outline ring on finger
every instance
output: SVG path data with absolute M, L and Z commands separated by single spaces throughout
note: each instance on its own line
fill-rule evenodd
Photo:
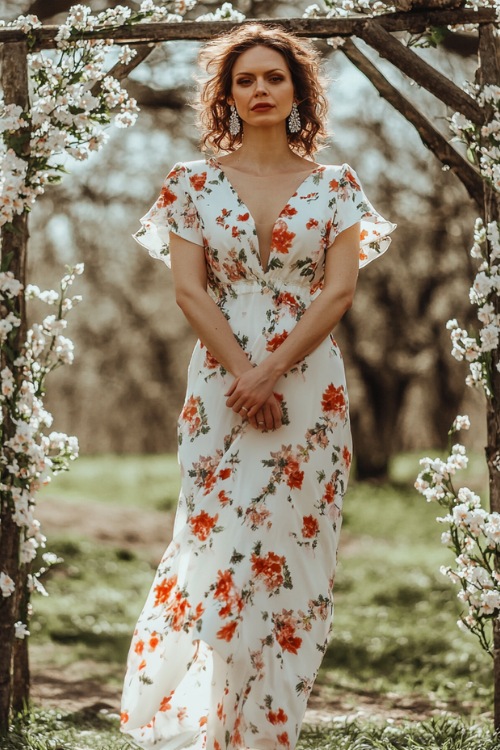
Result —
M 248 412 L 249 411 L 248 408 L 247 408 L 243 406 L 240 409 L 240 411 Z

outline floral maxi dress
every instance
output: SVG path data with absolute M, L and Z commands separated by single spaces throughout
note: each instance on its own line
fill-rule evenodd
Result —
M 288 750 L 295 747 L 309 695 L 327 645 L 333 614 L 332 594 L 343 499 L 351 461 L 351 442 L 345 379 L 341 353 L 331 336 L 276 382 L 284 423 L 278 431 L 258 432 L 225 405 L 225 393 L 233 379 L 200 342 L 196 344 L 189 367 L 186 399 L 177 425 L 182 484 L 172 540 L 163 557 L 133 635 L 122 701 L 122 727 L 142 748 L 212 750 Z M 168 230 L 203 247 L 208 271 L 208 291 L 222 311 L 251 362 L 258 364 L 281 344 L 313 300 L 321 293 L 325 253 L 339 232 L 361 221 L 361 266 L 387 250 L 395 224 L 384 219 L 369 203 L 353 170 L 346 164 L 339 166 L 315 165 L 283 208 L 274 224 L 268 268 L 262 269 L 254 220 L 215 158 L 176 164 L 165 180 L 159 197 L 141 221 L 142 227 L 133 237 L 168 264 Z

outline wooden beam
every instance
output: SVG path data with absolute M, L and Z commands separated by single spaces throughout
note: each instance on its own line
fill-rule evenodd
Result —
M 382 96 L 416 128 L 423 142 L 443 164 L 448 166 L 463 183 L 469 194 L 478 205 L 482 205 L 484 189 L 482 179 L 478 171 L 455 150 L 438 130 L 419 112 L 417 108 L 400 93 L 380 72 L 376 67 L 355 45 L 352 40 L 348 40 L 341 48 L 346 57 L 369 79 Z
M 82 33 L 81 38 L 108 38 L 118 44 L 123 43 L 156 42 L 184 40 L 206 40 L 240 25 L 232 21 L 201 22 L 193 21 L 184 21 L 179 23 L 142 23 L 117 27 L 101 27 L 92 31 Z M 496 22 L 495 8 L 489 7 L 476 10 L 467 8 L 413 11 L 389 13 L 376 16 L 377 22 L 388 31 L 407 31 L 415 33 L 424 32 L 427 28 L 460 24 L 487 24 Z M 358 15 L 349 17 L 332 18 L 248 19 L 243 23 L 257 22 L 272 25 L 280 25 L 302 37 L 308 37 L 325 39 L 335 36 L 361 36 L 362 27 L 374 16 Z M 60 27 L 54 25 L 46 25 L 32 32 L 34 51 L 55 47 L 55 37 Z M 20 41 L 27 36 L 22 31 L 10 28 L 0 28 L 0 42 Z
M 427 90 L 452 109 L 461 113 L 474 123 L 479 125 L 484 122 L 484 113 L 476 101 L 454 83 L 394 37 L 375 20 L 370 20 L 362 27 L 361 38 L 378 52 L 380 56 L 386 58 L 401 71 Z

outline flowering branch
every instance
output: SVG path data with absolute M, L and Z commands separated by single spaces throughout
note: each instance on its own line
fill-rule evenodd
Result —
M 0 497 L 3 507 L 10 507 L 12 518 L 21 531 L 19 559 L 21 565 L 29 566 L 36 556 L 38 548 L 45 546 L 45 538 L 41 532 L 40 524 L 34 517 L 35 502 L 39 489 L 50 481 L 52 476 L 68 469 L 71 461 L 78 456 L 78 440 L 59 432 L 44 433 L 52 424 L 52 415 L 44 409 L 43 400 L 47 375 L 58 367 L 73 362 L 73 344 L 63 333 L 67 326 L 66 316 L 82 298 L 78 294 L 70 297 L 68 293 L 77 275 L 83 274 L 83 264 L 76 264 L 61 280 L 59 292 L 53 290 L 41 291 L 37 286 L 28 285 L 25 291 L 10 271 L 0 271 L 0 305 L 3 313 L 0 330 L 0 347 L 5 365 L 0 372 L 0 402 L 1 410 L 0 433 Z M 24 293 L 26 299 L 36 299 L 56 308 L 56 312 L 46 316 L 40 324 L 34 324 L 29 330 L 20 351 L 16 351 L 15 340 L 21 321 L 16 311 L 16 299 Z M 58 561 L 55 556 L 47 553 L 42 558 L 47 566 L 28 576 L 28 589 L 46 593 L 39 579 L 51 564 Z M 11 597 L 15 589 L 15 581 L 4 571 L 0 571 L 0 593 L 3 598 Z M 26 624 L 19 621 L 15 623 L 15 637 L 22 638 L 29 634 Z
M 436 518 L 441 523 L 448 524 L 450 528 L 441 535 L 442 543 L 449 547 L 455 555 L 455 567 L 441 566 L 441 572 L 460 586 L 459 599 L 468 607 L 467 612 L 458 622 L 459 627 L 476 635 L 482 647 L 493 657 L 493 650 L 488 627 L 492 620 L 500 616 L 500 572 L 496 570 L 495 562 L 500 548 L 500 513 L 486 511 L 481 505 L 481 498 L 467 487 L 455 489 L 454 478 L 457 472 L 466 468 L 468 461 L 465 448 L 462 444 L 451 445 L 451 439 L 458 430 L 470 428 L 468 416 L 458 416 L 449 432 L 449 454 L 445 461 L 439 458 L 424 458 L 419 462 L 423 467 L 414 486 L 430 502 L 436 502 L 447 511 L 446 515 Z

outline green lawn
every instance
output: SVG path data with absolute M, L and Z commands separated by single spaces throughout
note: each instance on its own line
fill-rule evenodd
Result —
M 364 750 L 369 748 L 489 750 L 500 746 L 488 732 L 492 699 L 491 662 L 472 637 L 462 633 L 455 624 L 460 612 L 455 590 L 439 571 L 439 566 L 450 561 L 451 553 L 439 543 L 442 527 L 434 520 L 440 509 L 428 503 L 411 488 L 419 466 L 416 456 L 401 456 L 393 463 L 391 484 L 378 485 L 353 483 L 346 498 L 342 548 L 336 584 L 336 606 L 334 636 L 318 680 L 319 696 L 345 708 L 348 715 L 367 699 L 382 702 L 386 709 L 403 701 L 445 711 L 449 718 L 422 723 L 339 721 L 317 732 L 307 729 L 300 740 L 302 748 L 320 747 L 329 750 Z M 132 628 L 152 580 L 153 568 L 145 558 L 125 545 L 104 544 L 86 537 L 79 528 L 49 539 L 48 548 L 64 558 L 64 564 L 54 567 L 46 584 L 51 596 L 35 598 L 31 648 L 36 669 L 46 664 L 63 669 L 78 660 L 85 666 L 82 678 L 104 679 L 111 688 L 119 689 Z M 104 456 L 78 459 L 69 474 L 58 477 L 45 493 L 65 503 L 122 504 L 143 511 L 173 509 L 178 491 L 178 466 L 173 456 L 135 457 Z M 118 750 L 127 746 L 116 730 L 116 716 L 44 711 L 11 735 L 2 748 L 36 750 Z M 466 480 L 476 490 L 485 486 L 485 471 L 482 460 L 474 460 Z

